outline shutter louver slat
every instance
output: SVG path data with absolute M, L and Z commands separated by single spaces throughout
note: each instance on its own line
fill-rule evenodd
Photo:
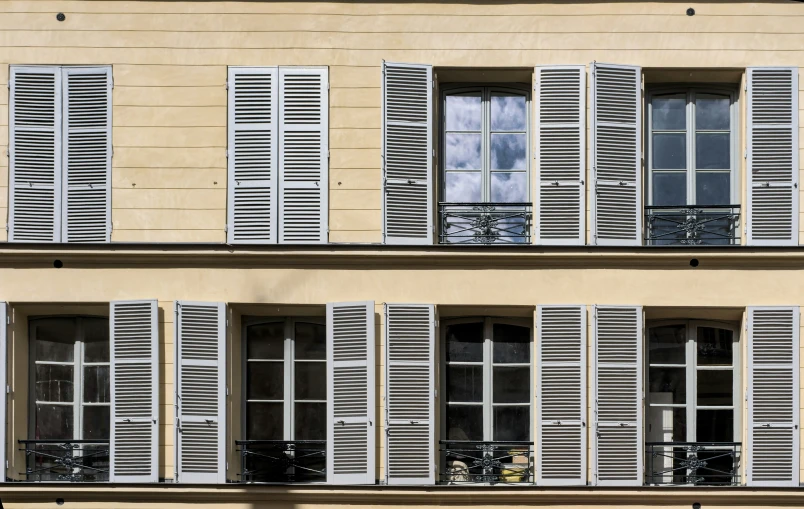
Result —
M 583 245 L 585 240 L 585 139 L 586 135 L 585 124 L 586 115 L 585 104 L 586 91 L 585 70 L 583 66 L 536 67 L 538 97 L 537 104 L 537 140 L 539 195 L 537 229 L 538 243 L 546 245 Z
M 156 301 L 119 301 L 111 303 L 111 370 L 112 390 L 111 394 L 112 420 L 110 460 L 110 482 L 158 482 L 158 369 L 158 319 Z
M 432 200 L 433 193 L 432 94 L 432 67 L 427 65 L 383 63 L 383 177 L 384 181 L 383 198 L 383 231 L 385 244 L 433 244 Z
M 538 306 L 538 373 L 537 377 L 540 396 L 538 402 L 539 421 L 538 464 L 538 485 L 586 485 L 586 361 L 586 306 Z
M 749 460 L 747 471 L 747 484 L 751 486 L 799 486 L 799 359 L 800 309 L 796 307 L 748 307 L 748 417 L 749 423 L 747 452 Z
M 595 410 L 594 470 L 597 486 L 639 486 L 643 484 L 643 475 L 642 362 L 642 307 L 595 306 L 594 346 L 595 360 L 594 376 Z
M 642 245 L 642 194 L 641 105 L 641 67 L 592 63 L 592 152 L 595 190 L 593 216 L 593 235 L 596 245 Z
M 433 449 L 434 445 L 434 354 L 435 334 L 434 330 L 435 314 L 434 306 L 417 304 L 386 304 L 385 317 L 386 337 L 386 479 L 388 484 L 431 484 L 435 482 L 433 467 L 434 463 Z
M 356 302 L 352 303 L 331 303 L 327 305 L 327 359 L 328 383 L 327 444 L 327 479 L 330 484 L 374 484 L 375 480 L 374 371 L 374 302 Z

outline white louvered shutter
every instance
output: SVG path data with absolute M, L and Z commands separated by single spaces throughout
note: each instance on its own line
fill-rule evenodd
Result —
M 586 78 L 584 66 L 549 66 L 536 68 L 537 110 L 537 129 L 536 138 L 538 165 L 538 214 L 536 222 L 536 233 L 537 243 L 545 245 L 584 245 L 585 241 L 586 120 Z
M 586 423 L 586 336 L 586 306 L 539 306 L 537 327 L 538 337 L 537 377 L 538 401 L 538 454 L 537 483 L 541 485 L 586 485 L 587 430 Z
M 175 367 L 176 403 L 176 474 L 178 483 L 226 483 L 225 457 L 226 389 L 225 368 L 226 364 L 225 305 L 220 303 L 176 301 Z
M 59 242 L 61 238 L 61 193 L 62 73 L 58 67 L 26 67 L 10 66 L 10 125 L 9 148 L 10 163 L 9 224 L 9 241 L 24 242 Z
M 374 301 L 363 302 L 333 303 L 327 304 L 327 383 L 328 397 L 327 428 L 327 482 L 331 484 L 374 484 L 376 476 L 375 469 L 375 347 Z
M 279 183 L 280 189 L 279 212 L 279 243 L 326 243 L 328 238 L 328 112 L 328 68 L 279 67 L 279 91 L 280 95 L 279 114 Z
M 385 397 L 386 425 L 386 484 L 434 484 L 434 373 L 435 311 L 434 305 L 410 304 L 386 304 L 385 314 L 386 362 L 386 393 Z
M 111 237 L 111 170 L 112 148 L 111 134 L 112 124 L 112 80 L 111 67 L 64 67 L 63 71 L 63 128 L 62 163 L 64 174 L 62 185 L 62 242 L 109 242 Z
M 800 439 L 799 422 L 799 361 L 800 307 L 748 307 L 748 446 L 746 452 L 748 457 L 747 484 L 751 486 L 799 487 L 799 443 Z
M 432 66 L 428 65 L 393 63 L 383 62 L 383 127 L 382 155 L 383 159 L 383 222 L 384 244 L 412 244 L 425 245 L 433 243 L 433 174 L 432 93 L 433 89 Z
M 158 482 L 158 463 L 159 365 L 158 316 L 157 302 L 153 300 L 111 302 L 110 306 L 111 370 L 111 413 L 110 470 L 109 481 L 114 482 Z
M 799 107 L 798 68 L 748 68 L 747 84 L 748 88 L 748 139 L 748 181 L 747 242 L 751 245 L 774 245 L 797 246 L 799 239 L 798 225 L 799 219 Z
M 644 459 L 642 394 L 643 390 L 643 331 L 642 308 L 638 306 L 595 306 L 594 377 L 595 422 L 593 452 L 595 484 L 601 486 L 639 486 L 643 484 L 643 467 Z
M 277 243 L 278 161 L 278 71 L 276 67 L 229 67 L 228 72 L 228 126 L 227 131 L 228 179 L 227 242 L 231 244 L 240 243 L 264 244 Z
M 7 349 L 8 305 L 4 302 L 0 302 L 0 380 L 5 388 L 8 384 L 7 361 Z M 7 393 L 4 389 L 3 394 L 2 402 L 0 402 L 0 437 L 3 437 L 0 441 L 0 483 L 6 482 L 6 464 L 7 458 L 6 443 L 7 431 L 6 427 L 7 419 Z
M 641 67 L 592 63 L 592 160 L 594 184 L 592 232 L 595 245 L 637 246 L 642 244 L 642 149 L 641 122 L 642 116 Z

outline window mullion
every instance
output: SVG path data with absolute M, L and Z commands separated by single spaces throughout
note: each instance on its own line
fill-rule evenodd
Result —
M 75 366 L 74 371 L 74 427 L 73 438 L 78 439 L 83 439 L 82 421 L 83 421 L 82 411 L 83 389 L 83 342 L 80 340 L 82 336 L 81 332 L 83 325 L 82 320 L 77 320 L 75 344 L 74 345 Z
M 688 323 L 686 332 L 687 336 L 687 352 L 688 357 L 687 380 L 688 427 L 687 432 L 687 441 L 693 442 L 697 440 L 697 428 L 696 424 L 697 414 L 697 360 L 696 355 L 697 337 L 697 326 L 693 323 Z
M 490 126 L 490 89 L 483 87 L 481 96 L 482 98 L 482 139 L 481 145 L 482 155 L 482 184 L 483 188 L 482 201 L 486 202 L 490 201 L 491 194 L 490 189 L 491 182 L 490 165 L 491 149 Z
M 293 324 L 291 319 L 286 319 L 284 330 L 285 334 L 284 349 L 284 401 L 284 425 L 283 440 L 293 440 L 294 438 L 292 425 L 293 421 L 292 411 L 293 407 L 293 382 L 292 335 Z
M 694 119 L 695 111 L 695 92 L 690 90 L 687 94 L 687 102 L 686 106 L 687 118 L 687 132 L 686 136 L 687 144 L 687 184 L 688 188 L 687 193 L 687 199 L 688 205 L 697 204 L 697 198 L 695 190 L 696 169 L 695 152 L 696 148 L 695 143 L 695 123 Z
M 492 397 L 493 393 L 492 358 L 492 340 L 491 336 L 492 328 L 491 322 L 488 318 L 484 320 L 484 366 L 483 371 L 484 385 L 483 403 L 484 426 L 484 440 L 493 440 Z

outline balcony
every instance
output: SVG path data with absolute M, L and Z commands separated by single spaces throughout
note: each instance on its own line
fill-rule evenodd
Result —
M 648 442 L 646 446 L 646 485 L 695 486 L 736 486 L 740 484 L 740 473 L 741 443 L 737 442 Z
M 522 484 L 533 483 L 533 442 L 514 441 L 510 442 L 494 441 L 456 441 L 440 440 L 440 452 L 443 460 L 438 473 L 439 483 L 450 484 L 478 483 L 497 484 Z
M 439 243 L 444 244 L 470 244 L 475 245 L 522 244 L 526 245 L 531 243 L 532 203 L 494 203 L 484 202 L 482 203 L 439 203 L 440 230 Z
M 289 441 L 269 440 L 236 440 L 237 449 L 241 454 L 241 483 L 278 483 L 321 482 L 326 481 L 326 441 L 308 440 Z
M 33 482 L 51 482 L 55 481 L 78 482 L 105 482 L 109 480 L 109 440 L 19 440 L 19 444 L 24 447 L 26 462 L 25 480 Z
M 740 205 L 728 205 L 714 206 L 700 205 L 690 206 L 683 206 L 651 206 L 645 207 L 645 237 L 646 245 L 683 245 L 687 246 L 704 245 L 728 245 L 739 244 L 739 229 Z

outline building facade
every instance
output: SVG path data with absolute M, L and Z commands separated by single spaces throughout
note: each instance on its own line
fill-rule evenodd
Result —
M 1 0 L 0 74 L 9 91 L 0 95 L 0 139 L 9 157 L 0 160 L 0 207 L 8 225 L 0 234 L 0 368 L 7 385 L 2 421 L 3 507 L 280 507 L 500 505 L 578 506 L 766 507 L 802 505 L 800 311 L 804 301 L 804 210 L 800 194 L 804 47 L 804 5 L 793 1 L 629 2 L 202 2 Z

